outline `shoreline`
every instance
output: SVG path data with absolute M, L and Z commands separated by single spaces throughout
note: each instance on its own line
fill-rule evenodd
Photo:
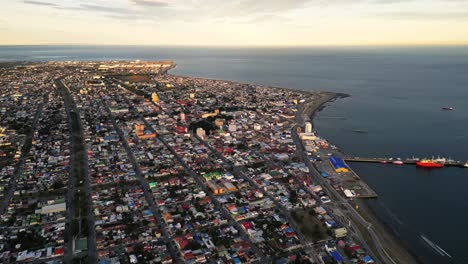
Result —
M 358 211 L 361 216 L 369 222 L 373 224 L 371 225 L 378 231 L 379 235 L 387 246 L 386 248 L 391 252 L 392 256 L 398 257 L 398 260 L 404 259 L 406 261 L 410 261 L 404 263 L 423 263 L 421 259 L 417 255 L 400 237 L 398 233 L 393 228 L 383 221 L 380 218 L 375 211 L 368 205 L 364 199 L 359 199 L 354 199 L 359 207 Z M 309 103 L 310 112 L 304 113 L 309 119 L 312 122 L 314 130 L 316 130 L 314 120 L 319 112 L 325 109 L 327 103 L 334 103 L 337 99 L 350 97 L 350 95 L 342 94 L 336 94 L 327 98 L 327 100 L 321 100 L 318 105 L 313 103 L 312 108 Z M 372 245 L 372 240 L 366 242 Z M 339 147 L 340 152 L 344 152 L 340 149 Z
M 385 245 L 386 250 L 390 251 L 391 255 L 406 264 L 418 264 L 423 262 L 417 257 L 416 253 L 411 250 L 393 229 L 380 219 L 378 215 L 366 204 L 363 199 L 356 199 L 356 203 L 359 205 L 359 214 L 370 223 L 379 234 L 379 236 Z M 297 89 L 247 83 L 230 80 L 218 79 L 214 78 L 196 77 L 187 75 L 169 74 L 176 77 L 191 78 L 215 81 L 223 81 L 229 83 L 245 84 L 259 86 L 278 90 L 291 91 L 306 94 L 319 94 L 323 95 L 320 99 L 314 102 L 303 102 L 297 113 L 301 113 L 296 118 L 296 122 L 302 126 L 304 122 L 308 121 L 312 122 L 315 131 L 314 119 L 319 112 L 326 108 L 328 103 L 332 103 L 339 99 L 343 99 L 352 96 L 344 93 L 337 93 L 326 91 L 310 91 Z M 373 245 L 372 239 L 365 239 L 367 244 Z M 343 152 L 339 147 L 340 152 Z
M 364 218 L 373 225 L 373 226 L 378 232 L 380 237 L 384 242 L 391 254 L 400 260 L 406 260 L 402 263 L 420 263 L 420 261 L 413 261 L 415 256 L 412 254 L 411 249 L 405 246 L 402 241 L 389 226 L 386 225 L 364 201 L 360 199 L 356 199 L 356 203 L 360 205 L 359 213 Z M 337 99 L 349 97 L 351 95 L 322 91 L 309 91 L 291 88 L 286 88 L 255 84 L 253 85 L 281 91 L 291 91 L 304 94 L 313 94 L 322 95 L 319 99 L 312 102 L 303 102 L 299 107 L 298 111 L 300 120 L 295 120 L 302 125 L 306 121 L 310 121 L 314 124 L 313 120 L 319 112 L 323 110 L 327 105 L 329 103 L 335 102 Z M 199 77 L 195 77 L 179 75 L 171 75 L 176 76 L 207 80 L 222 81 L 229 83 L 245 84 L 243 83 L 234 81 Z M 174 63 L 174 66 L 168 69 L 164 74 L 169 74 L 168 71 L 172 70 L 178 65 Z M 368 238 L 364 240 L 368 243 L 372 245 L 372 239 L 367 242 Z
M 403 242 L 390 226 L 386 225 L 365 202 L 366 201 L 357 199 L 356 200 L 360 207 L 359 214 L 365 219 L 372 224 L 387 247 L 384 247 L 392 253 L 390 254 L 399 260 L 403 260 L 405 264 L 409 264 L 413 263 L 417 264 L 422 263 L 420 259 L 418 259 L 415 253 L 407 246 Z M 269 88 L 277 90 L 291 91 L 306 94 L 319 94 L 323 95 L 320 99 L 314 102 L 303 102 L 301 107 L 298 110 L 299 115 L 296 115 L 296 123 L 302 125 L 307 121 L 311 121 L 315 129 L 314 120 L 316 114 L 324 109 L 328 103 L 332 103 L 339 99 L 343 99 L 352 96 L 344 93 L 337 93 L 326 91 L 310 91 L 297 89 L 247 83 L 230 80 L 211 78 L 188 76 L 190 75 L 169 74 L 175 77 L 191 78 L 215 81 L 223 81 L 229 83 L 252 85 Z M 371 240 L 365 239 L 367 244 L 373 244 L 372 238 Z
M 393 227 L 389 224 L 384 221 L 383 220 L 372 207 L 367 204 L 367 201 L 360 201 L 360 205 L 359 205 L 362 210 L 366 215 L 366 217 L 374 218 L 373 222 L 375 222 L 379 223 L 380 227 L 380 228 L 384 229 L 387 234 L 391 236 L 391 240 L 392 239 L 404 250 L 410 255 L 412 256 L 415 262 L 419 264 L 423 264 L 424 262 L 423 261 L 412 248 L 408 245 L 406 241 L 405 242 Z

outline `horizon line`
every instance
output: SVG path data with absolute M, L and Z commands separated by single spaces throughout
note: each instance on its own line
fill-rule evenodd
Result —
M 189 45 L 177 44 L 103 44 L 81 43 L 53 43 L 31 44 L 0 44 L 0 47 L 39 46 L 86 46 L 90 47 L 109 46 L 122 47 L 126 46 L 141 47 L 177 47 L 200 48 L 206 47 L 213 48 L 314 48 L 341 47 L 345 48 L 360 47 L 455 47 L 468 46 L 468 42 L 455 42 L 451 43 L 392 43 L 384 44 L 386 43 L 364 44 L 331 44 L 309 45 L 254 45 L 256 44 L 248 45 L 232 45 L 200 44 Z

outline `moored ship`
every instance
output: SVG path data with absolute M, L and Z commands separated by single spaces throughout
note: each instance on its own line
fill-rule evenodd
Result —
M 423 160 L 416 162 L 416 165 L 420 167 L 431 168 L 440 168 L 444 167 L 444 163 L 438 161 L 432 160 Z

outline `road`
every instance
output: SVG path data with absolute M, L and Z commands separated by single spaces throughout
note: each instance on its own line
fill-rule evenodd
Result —
M 366 221 L 355 209 L 349 202 L 348 200 L 341 195 L 331 186 L 329 182 L 324 179 L 320 174 L 320 173 L 312 163 L 309 158 L 305 151 L 301 141 L 297 132 L 298 124 L 292 128 L 292 137 L 295 143 L 296 143 L 297 149 L 301 155 L 304 162 L 307 166 L 309 168 L 310 174 L 314 181 L 319 183 L 322 187 L 326 189 L 327 193 L 333 198 L 332 200 L 341 202 L 347 209 L 345 212 L 348 214 L 347 217 L 349 219 L 357 222 L 367 229 L 367 231 L 371 237 L 375 247 L 378 252 L 379 258 L 377 258 L 375 252 L 373 252 L 374 258 L 379 259 L 384 263 L 389 263 L 394 264 L 398 263 L 387 253 L 379 237 L 376 233 L 371 224 Z M 364 239 L 361 234 L 360 239 L 362 244 L 366 244 Z M 372 248 L 367 247 L 368 251 Z M 358 231 L 358 228 L 354 229 Z
M 155 204 L 152 194 L 149 188 L 149 184 L 143 176 L 139 164 L 134 156 L 132 151 L 128 144 L 127 140 L 123 132 L 117 123 L 108 106 L 104 98 L 100 97 L 114 127 L 117 132 L 129 159 L 132 164 L 134 170 L 138 181 L 140 184 L 144 192 L 145 198 L 162 231 L 164 239 L 163 240 L 168 246 L 170 254 L 173 259 L 176 263 L 183 262 L 180 254 L 179 254 L 174 241 L 172 240 L 168 230 L 167 226 L 161 217 L 161 213 Z
M 94 225 L 95 224 L 93 209 L 92 211 L 91 185 L 89 177 L 89 166 L 87 154 L 87 148 L 84 139 L 83 125 L 76 105 L 70 93 L 69 87 L 68 87 L 61 78 L 55 80 L 56 87 L 62 87 L 62 95 L 64 98 L 64 103 L 67 114 L 70 133 L 70 141 L 71 145 L 70 154 L 71 163 L 69 183 L 69 189 L 67 193 L 67 223 L 69 227 L 66 233 L 67 239 L 67 249 L 65 257 L 65 263 L 71 263 L 75 252 L 70 252 L 70 248 L 74 250 L 73 246 L 75 237 L 74 238 L 71 229 L 73 220 L 76 216 L 74 215 L 76 202 L 74 199 L 76 191 L 76 181 L 79 180 L 75 174 L 75 168 L 77 165 L 83 168 L 84 191 L 87 205 L 86 215 L 87 227 L 88 225 L 87 244 L 88 248 L 87 251 L 89 263 L 97 263 L 96 235 Z M 77 145 L 82 150 L 76 151 Z M 77 154 L 81 156 L 81 157 L 74 156 Z M 81 161 L 82 164 L 75 164 Z M 82 220 L 80 216 L 78 221 Z
M 270 259 L 263 254 L 247 234 L 241 226 L 224 207 L 219 202 L 216 198 L 203 182 L 199 175 L 192 170 L 182 159 L 170 145 L 166 141 L 161 135 L 157 133 L 154 127 L 142 117 L 140 113 L 134 108 L 127 98 L 125 98 L 131 110 L 134 114 L 138 115 L 140 120 L 144 122 L 146 128 L 156 133 L 158 138 L 165 146 L 175 156 L 177 160 L 184 168 L 187 174 L 192 177 L 203 190 L 211 199 L 216 208 L 221 212 L 226 219 L 229 219 L 229 224 L 235 226 L 236 226 L 237 230 L 241 233 L 244 240 L 249 241 L 252 246 L 252 250 L 254 251 L 256 255 L 260 257 L 260 261 L 269 263 Z M 133 93 L 130 89 L 129 91 Z
M 75 205 L 74 198 L 76 181 L 75 168 L 75 145 L 74 138 L 72 135 L 72 122 L 70 106 L 67 102 L 68 102 L 66 93 L 64 86 L 56 81 L 56 86 L 64 100 L 64 107 L 67 114 L 67 118 L 68 120 L 67 125 L 69 133 L 70 149 L 70 170 L 68 180 L 68 190 L 66 194 L 66 204 L 67 204 L 65 236 L 66 248 L 64 256 L 64 263 L 71 263 L 73 258 L 74 250 L 74 238 L 72 229 L 74 216 Z M 58 88 L 60 84 L 62 88 Z
M 199 139 L 206 146 L 222 160 L 227 164 L 231 165 L 231 171 L 234 175 L 243 179 L 248 182 L 256 189 L 260 191 L 263 195 L 273 201 L 276 207 L 287 219 L 290 224 L 296 232 L 300 241 L 308 255 L 313 258 L 315 262 L 319 263 L 315 250 L 311 246 L 311 242 L 307 241 L 305 237 L 301 232 L 299 226 L 291 216 L 288 210 L 278 202 L 278 200 L 273 197 L 248 176 L 243 173 L 240 169 L 232 164 L 232 162 L 227 159 L 220 153 L 206 142 L 206 141 Z
M 8 184 L 8 188 L 0 204 L 0 214 L 4 213 L 16 189 L 18 179 L 22 173 L 24 168 L 25 161 L 30 151 L 32 145 L 33 135 L 37 128 L 38 122 L 40 117 L 42 113 L 42 109 L 47 102 L 47 96 L 45 96 L 44 101 L 38 105 L 32 124 L 30 133 L 26 137 L 23 146 L 21 150 L 21 155 L 19 160 L 16 166 L 12 176 Z

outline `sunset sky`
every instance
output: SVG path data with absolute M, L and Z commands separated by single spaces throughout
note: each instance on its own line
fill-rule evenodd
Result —
M 468 0 L 270 0 L 2 0 L 0 11 L 0 45 L 27 44 L 100 44 L 161 45 L 210 45 L 233 46 L 301 46 L 330 45 L 393 45 L 468 44 Z

